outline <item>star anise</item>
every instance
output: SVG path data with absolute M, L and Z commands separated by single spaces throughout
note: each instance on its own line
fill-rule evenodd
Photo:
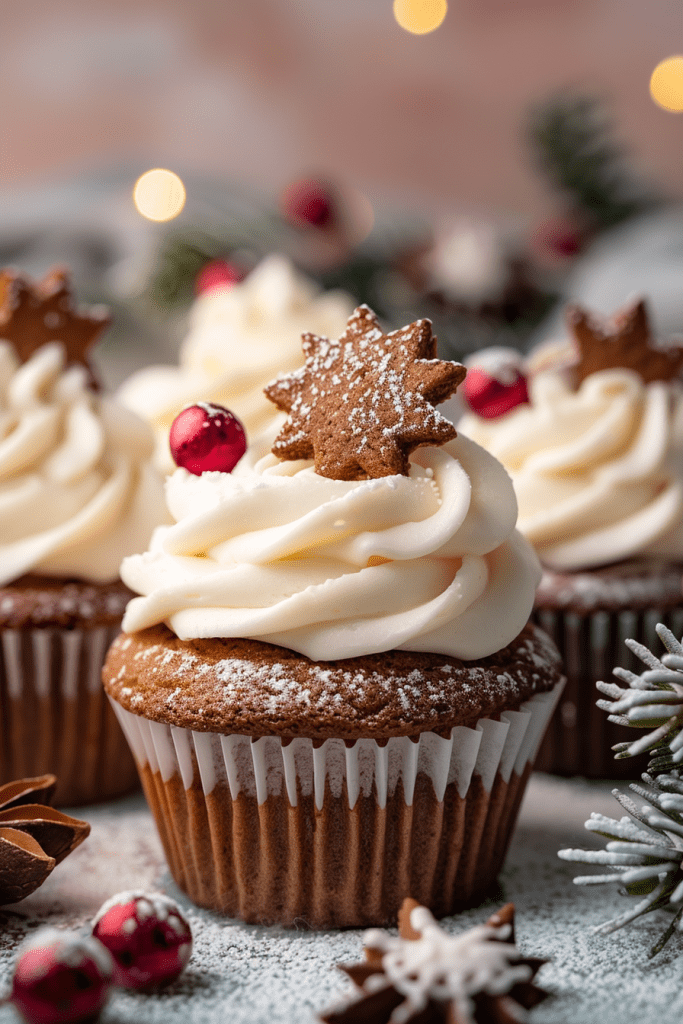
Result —
M 641 300 L 622 310 L 609 322 L 599 322 L 580 306 L 570 306 L 566 315 L 568 327 L 573 335 L 578 351 L 578 359 L 574 366 L 578 385 L 591 373 L 610 368 L 623 368 L 632 369 L 640 375 L 645 383 L 670 380 L 677 376 L 683 366 L 683 347 L 676 345 L 665 347 L 655 344 L 650 328 L 645 302 Z
M 57 780 L 52 774 L 40 777 L 18 780 L 0 787 L 0 905 L 17 902 L 30 894 L 42 884 L 55 867 L 87 837 L 90 831 L 89 823 L 71 817 L 49 806 L 53 798 Z
M 437 925 L 428 910 L 409 899 L 404 902 L 399 917 L 399 938 L 394 938 L 374 929 L 365 934 L 366 963 L 341 967 L 359 988 L 359 996 L 340 1009 L 328 1011 L 319 1018 L 327 1024 L 439 1024 L 521 1024 L 528 1019 L 526 1011 L 541 1001 L 547 995 L 532 982 L 545 960 L 522 956 L 514 945 L 514 906 L 508 903 L 485 923 L 459 936 L 450 936 Z
M 91 372 L 87 352 L 111 321 L 110 312 L 104 307 L 77 308 L 74 303 L 68 274 L 66 269 L 53 268 L 40 282 L 34 282 L 26 276 L 11 269 L 0 271 L 0 339 L 8 340 L 13 344 L 21 361 L 26 362 L 42 344 L 59 340 L 65 347 L 67 364 L 81 363 Z
M 453 426 L 433 407 L 453 394 L 467 371 L 459 364 L 436 359 L 436 342 L 429 320 L 421 320 L 385 335 L 374 313 L 366 306 L 359 306 L 350 317 L 345 331 L 337 341 L 310 334 L 303 334 L 304 367 L 271 383 L 265 389 L 266 396 L 290 417 L 274 443 L 273 453 L 286 460 L 314 458 L 316 472 L 323 476 L 343 480 L 373 478 L 396 474 L 408 475 L 408 454 L 423 444 L 441 445 L 457 436 Z

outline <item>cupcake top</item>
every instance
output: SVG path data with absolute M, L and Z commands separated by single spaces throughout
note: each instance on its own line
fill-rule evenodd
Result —
M 150 429 L 127 409 L 93 391 L 87 360 L 87 346 L 109 320 L 101 312 L 80 312 L 73 306 L 65 274 L 56 271 L 36 286 L 16 274 L 6 273 L 0 277 L 0 292 L 4 301 L 0 309 L 0 587 L 29 574 L 101 583 L 116 581 L 121 558 L 147 544 L 154 526 L 166 520 L 161 479 L 150 463 L 153 445 Z
M 296 271 L 289 260 L 279 255 L 271 255 L 264 260 L 240 283 L 223 288 L 214 288 L 198 297 L 191 311 L 189 332 L 181 348 L 179 366 L 153 366 L 135 373 L 120 389 L 118 396 L 123 403 L 153 423 L 156 437 L 156 463 L 163 472 L 172 472 L 174 467 L 168 447 L 168 433 L 173 419 L 183 407 L 198 400 L 214 401 L 225 405 L 244 423 L 250 437 L 280 424 L 283 418 L 264 396 L 263 387 L 279 372 L 288 372 L 302 364 L 301 335 L 306 329 L 335 337 L 343 330 L 353 306 L 351 298 L 339 291 L 321 292 L 312 281 Z
M 231 474 L 210 472 L 195 476 L 180 468 L 167 482 L 167 503 L 175 524 L 156 531 L 148 553 L 124 559 L 121 578 L 140 595 L 128 607 L 123 628 L 130 633 L 164 623 L 181 639 L 248 638 L 284 647 L 318 661 L 340 660 L 394 650 L 437 653 L 460 659 L 478 659 L 495 653 L 519 635 L 530 613 L 541 570 L 532 548 L 514 528 L 517 510 L 512 484 L 498 461 L 462 436 L 431 406 L 451 394 L 464 374 L 462 366 L 434 359 L 435 343 L 428 320 L 385 335 L 370 309 L 359 307 L 338 342 L 312 335 L 304 336 L 305 367 L 273 383 L 267 391 L 290 416 L 269 454 L 254 444 Z
M 512 477 L 519 506 L 518 528 L 532 542 L 544 563 L 554 570 L 571 571 L 595 568 L 634 557 L 653 556 L 683 561 L 683 386 L 680 378 L 683 348 L 657 346 L 650 335 L 644 303 L 638 303 L 607 324 L 599 324 L 580 309 L 569 310 L 568 323 L 573 340 L 571 352 L 566 346 L 551 346 L 519 363 L 516 381 L 525 371 L 530 375 L 523 389 L 492 373 L 491 402 L 482 401 L 478 414 L 472 411 L 460 421 L 457 428 L 500 460 Z

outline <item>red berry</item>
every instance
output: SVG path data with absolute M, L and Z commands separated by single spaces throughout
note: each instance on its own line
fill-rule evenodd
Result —
M 114 968 L 110 953 L 94 938 L 44 927 L 21 947 L 15 968 L 10 999 L 19 1013 L 28 1024 L 76 1024 L 96 1020 L 108 997 Z
M 115 961 L 115 983 L 125 988 L 146 989 L 161 987 L 174 981 L 182 972 L 189 961 L 192 949 L 192 937 L 190 927 L 175 902 L 161 894 L 148 895 L 141 892 L 120 893 L 105 903 L 93 921 L 93 935 L 109 950 Z
M 529 401 L 526 378 L 520 373 L 511 383 L 505 383 L 478 367 L 469 368 L 463 384 L 461 393 L 469 406 L 480 417 L 488 419 L 496 418 L 510 411 L 518 405 Z
M 196 476 L 208 471 L 231 472 L 246 450 L 246 434 L 240 421 L 227 409 L 219 405 L 206 402 L 199 402 L 181 411 L 171 425 L 169 441 L 172 456 L 177 466 L 184 468 Z
M 581 230 L 579 226 L 570 219 L 557 218 L 548 220 L 537 226 L 532 237 L 532 246 L 540 255 L 554 259 L 568 260 L 578 255 L 585 243 L 586 239 L 585 232 Z
M 314 179 L 305 179 L 291 184 L 284 191 L 281 198 L 281 208 L 285 217 L 296 222 L 302 222 L 320 228 L 328 226 L 334 218 L 335 203 L 331 190 L 323 183 Z
M 244 279 L 245 274 L 243 270 L 235 265 L 223 259 L 217 259 L 206 264 L 198 274 L 195 280 L 195 292 L 198 296 L 218 288 L 230 288 Z

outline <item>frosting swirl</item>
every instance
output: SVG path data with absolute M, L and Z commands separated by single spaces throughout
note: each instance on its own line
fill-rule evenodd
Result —
M 514 530 L 517 508 L 510 479 L 497 461 L 466 438 L 460 436 L 442 448 L 422 447 L 411 455 L 410 475 L 359 481 L 341 481 L 317 476 L 310 461 L 282 462 L 270 453 L 259 459 L 254 445 L 231 474 L 205 473 L 196 477 L 178 469 L 167 481 L 167 503 L 176 525 L 156 530 L 149 552 L 125 559 L 121 570 L 124 581 L 142 596 L 130 601 L 123 625 L 129 633 L 165 621 L 180 639 L 223 637 L 255 638 L 287 647 L 316 660 L 335 660 L 395 649 L 441 653 L 470 660 L 486 656 L 505 646 L 520 633 L 530 614 L 541 568 L 531 546 Z
M 555 569 L 591 568 L 632 557 L 653 554 L 683 559 L 683 389 L 678 381 L 644 383 L 638 374 L 628 369 L 605 369 L 589 375 L 575 391 L 561 370 L 540 371 L 530 382 L 530 402 L 494 420 L 485 420 L 469 413 L 458 423 L 458 430 L 478 442 L 502 462 L 512 477 L 519 506 L 518 527 L 536 548 L 543 562 Z
M 242 283 L 226 288 L 216 288 L 198 298 L 191 311 L 189 332 L 181 348 L 179 366 L 152 366 L 133 374 L 117 393 L 120 401 L 152 423 L 156 437 L 156 463 L 163 472 L 170 473 L 175 468 L 168 447 L 168 434 L 172 421 L 182 408 L 200 399 L 227 406 L 243 423 L 250 438 L 271 427 L 273 433 L 285 418 L 263 394 L 263 388 L 279 373 L 287 373 L 302 365 L 301 335 L 305 330 L 333 338 L 342 333 L 354 306 L 350 297 L 339 291 L 320 292 L 313 282 L 297 272 L 285 257 L 273 254 L 256 267 Z
M 121 558 L 147 544 L 154 527 L 167 520 L 161 480 L 149 461 L 154 447 L 149 428 L 131 413 L 110 399 L 98 396 L 87 386 L 88 372 L 81 366 L 66 367 L 64 346 L 57 342 L 42 345 L 23 366 L 10 343 L 0 340 L 0 586 L 31 572 L 94 582 L 116 581 Z

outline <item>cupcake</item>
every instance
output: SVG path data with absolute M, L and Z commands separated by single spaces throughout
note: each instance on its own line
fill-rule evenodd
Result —
M 273 437 L 284 418 L 263 395 L 263 388 L 277 373 L 293 370 L 302 364 L 301 335 L 305 329 L 336 337 L 343 330 L 353 306 L 351 298 L 339 291 L 321 292 L 313 281 L 298 273 L 286 256 L 272 255 L 262 261 L 242 282 L 208 290 L 197 298 L 190 313 L 190 330 L 180 350 L 179 366 L 152 366 L 133 374 L 118 392 L 118 399 L 153 425 L 156 438 L 155 463 L 164 474 L 176 469 L 168 447 L 168 434 L 173 419 L 186 406 L 198 400 L 218 402 L 229 407 L 244 424 L 250 437 L 272 427 Z
M 475 356 L 477 393 L 470 396 L 474 411 L 459 421 L 458 429 L 497 457 L 511 474 L 519 506 L 518 528 L 533 543 L 545 568 L 536 598 L 535 619 L 553 636 L 563 655 L 569 681 L 537 766 L 564 774 L 611 777 L 629 770 L 611 758 L 610 746 L 629 738 L 626 728 L 606 721 L 595 707 L 595 680 L 610 678 L 614 666 L 636 667 L 622 641 L 629 636 L 650 647 L 656 639 L 655 626 L 661 620 L 678 636 L 683 629 L 681 578 L 683 567 L 683 348 L 658 346 L 651 336 L 644 304 L 640 301 L 604 325 L 577 308 L 568 311 L 569 340 L 546 345 L 525 359 L 516 353 Z
M 130 593 L 118 577 L 121 558 L 147 544 L 154 526 L 167 520 L 161 479 L 150 463 L 154 443 L 149 428 L 128 410 L 94 391 L 85 352 L 109 321 L 103 310 L 79 310 L 73 306 L 66 274 L 55 270 L 37 285 L 7 270 L 0 277 L 0 786 L 12 779 L 54 773 L 60 779 L 56 799 L 60 804 L 77 804 L 107 798 L 129 790 L 136 784 L 135 768 L 121 732 L 101 690 L 100 671 L 107 648 L 120 629 L 122 615 Z
M 371 310 L 361 305 L 338 341 L 304 335 L 305 367 L 270 384 L 266 393 L 289 417 L 270 452 L 252 444 L 232 473 L 175 471 L 165 488 L 173 525 L 156 530 L 148 553 L 124 559 L 121 576 L 138 595 L 127 607 L 123 632 L 109 651 L 102 677 L 131 745 L 175 881 L 194 901 L 247 921 L 322 928 L 392 923 L 409 892 L 439 916 L 481 901 L 496 879 L 535 755 L 562 683 L 557 652 L 544 633 L 528 622 L 541 569 L 531 546 L 515 529 L 516 503 L 508 476 L 495 458 L 462 436 L 432 407 L 454 391 L 465 370 L 457 364 L 437 361 L 430 322 L 423 320 L 385 336 Z M 221 417 L 215 413 L 197 433 L 220 432 Z

